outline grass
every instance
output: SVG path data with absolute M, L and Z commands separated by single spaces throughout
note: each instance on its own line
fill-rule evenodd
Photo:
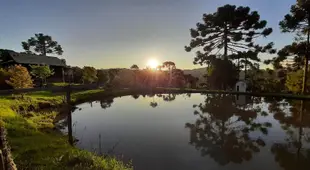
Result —
M 24 98 L 20 98 L 19 96 L 6 96 L 0 97 L 0 123 L 5 126 L 8 132 L 8 140 L 11 147 L 13 157 L 18 169 L 44 170 L 45 169 L 91 169 L 120 170 L 131 169 L 131 167 L 113 158 L 106 157 L 106 158 L 101 157 L 87 151 L 80 150 L 69 145 L 67 137 L 54 130 L 54 126 L 53 122 L 58 112 L 52 110 L 38 111 L 41 103 L 47 103 L 53 106 L 60 106 L 63 101 L 63 97 L 60 93 L 54 94 L 50 92 L 43 91 L 29 94 L 26 94 Z M 83 100 L 92 95 L 103 92 L 103 90 L 91 90 L 89 91 L 77 92 L 72 94 L 72 101 Z
M 53 82 L 55 83 L 51 83 L 51 85 L 56 86 L 61 86 L 61 87 L 69 85 L 69 83 L 59 82 Z M 80 85 L 82 84 L 75 83 L 71 83 L 71 85 Z

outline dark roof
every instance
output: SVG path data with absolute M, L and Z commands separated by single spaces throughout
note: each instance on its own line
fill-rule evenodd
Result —
M 66 63 L 64 59 L 60 59 L 56 57 L 46 56 L 41 55 L 37 55 L 22 53 L 13 52 L 9 52 L 9 54 L 15 62 L 19 63 L 20 64 L 38 64 L 54 66 L 66 66 Z

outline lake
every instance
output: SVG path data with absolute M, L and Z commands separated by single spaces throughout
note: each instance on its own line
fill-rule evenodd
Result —
M 308 102 L 303 101 L 217 94 L 159 94 L 146 96 L 126 96 L 115 98 L 108 98 L 78 105 L 69 119 L 64 119 L 59 123 L 68 124 L 68 128 L 64 128 L 63 132 L 73 136 L 70 140 L 76 147 L 105 155 L 112 155 L 125 162 L 131 161 L 134 169 L 141 170 L 225 170 L 310 170 L 310 106 Z

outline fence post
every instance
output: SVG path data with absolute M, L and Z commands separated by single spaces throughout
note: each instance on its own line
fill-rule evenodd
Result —
M 67 87 L 66 85 L 66 103 L 70 105 L 71 103 L 71 88 L 69 84 Z
M 0 151 L 0 170 L 5 170 L 5 164 L 4 159 L 1 148 Z

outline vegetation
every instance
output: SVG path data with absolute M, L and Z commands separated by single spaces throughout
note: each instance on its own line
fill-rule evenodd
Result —
M 17 65 L 10 67 L 8 71 L 9 75 L 10 75 L 10 79 L 5 81 L 7 82 L 6 83 L 10 85 L 15 89 L 25 88 L 29 88 L 33 87 L 33 82 L 29 73 L 27 69 L 27 68 L 24 67 L 20 65 Z
M 9 142 L 12 148 L 12 153 L 14 157 L 14 160 L 17 165 L 18 169 L 99 169 L 108 169 L 113 170 L 130 169 L 130 167 L 118 161 L 113 158 L 96 156 L 96 155 L 89 152 L 80 150 L 70 146 L 66 137 L 53 130 L 54 126 L 53 122 L 57 114 L 55 110 L 36 111 L 41 108 L 40 107 L 48 105 L 54 108 L 62 103 L 62 94 L 57 94 L 49 92 L 35 92 L 37 93 L 28 94 L 24 99 L 8 96 L 0 97 L 0 111 L 1 123 L 8 131 L 8 136 Z M 93 90 L 91 91 L 87 91 L 74 93 L 72 96 L 73 101 L 85 99 L 91 95 L 101 92 L 103 90 Z
M 39 78 L 40 79 L 42 84 L 46 84 L 47 83 L 46 79 L 54 74 L 54 73 L 52 69 L 51 70 L 49 66 L 45 65 L 39 66 L 41 65 L 32 65 L 31 68 L 31 74 L 37 78 Z
M 10 78 L 10 74 L 9 73 L 6 69 L 0 68 L 0 85 L 1 89 L 9 89 L 12 87 L 6 83 L 9 79 Z
M 243 67 L 246 71 L 249 65 L 252 68 L 257 67 L 257 62 L 259 62 L 258 53 L 263 52 L 275 53 L 275 49 L 272 49 L 274 43 L 270 43 L 265 46 L 254 44 L 254 40 L 261 36 L 266 37 L 272 33 L 272 28 L 266 28 L 267 21 L 263 20 L 260 20 L 260 16 L 257 11 L 250 12 L 250 7 L 237 7 L 233 5 L 226 5 L 218 8 L 217 12 L 210 14 L 203 14 L 203 23 L 197 23 L 197 29 L 190 29 L 192 39 L 189 46 L 185 46 L 185 50 L 189 52 L 197 47 L 196 56 L 193 63 L 202 65 L 207 64 L 209 68 L 207 75 L 207 82 L 210 87 L 218 87 L 221 89 L 231 88 L 231 85 L 236 83 L 229 80 L 236 79 L 236 74 L 232 74 L 228 81 L 226 76 L 230 73 L 236 73 L 236 71 Z M 237 60 L 237 66 L 234 68 L 233 63 L 225 60 L 230 60 L 232 61 Z M 217 82 L 213 83 L 215 77 Z M 220 58 L 226 61 L 218 60 Z M 203 48 L 203 52 L 199 50 Z
M 58 55 L 62 55 L 63 54 L 63 50 L 61 46 L 61 45 L 58 44 L 58 42 L 53 40 L 51 36 L 42 34 L 43 33 L 39 33 L 32 37 L 26 41 L 23 41 L 22 44 L 23 49 L 27 52 L 26 53 L 34 54 L 45 55 L 46 56 L 47 54 L 54 53 Z
M 83 74 L 82 78 L 84 83 L 91 83 L 89 84 L 96 82 L 98 78 L 97 75 L 97 70 L 93 67 L 92 67 L 87 66 L 83 67 Z

